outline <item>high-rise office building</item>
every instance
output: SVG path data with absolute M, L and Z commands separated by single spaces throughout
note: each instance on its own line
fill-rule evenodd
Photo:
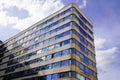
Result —
M 94 44 L 93 27 L 91 22 L 79 8 L 75 4 L 71 4 L 67 6 L 58 11 L 44 19 L 38 22 L 25 30 L 21 32 L 9 39 L 3 42 L 1 45 L 4 43 L 4 47 L 6 47 L 6 49 L 2 50 L 0 53 L 1 54 L 0 59 L 0 80 L 98 80 L 97 77 L 96 61 L 95 56 Z M 1 46 L 0 48 L 3 49 Z

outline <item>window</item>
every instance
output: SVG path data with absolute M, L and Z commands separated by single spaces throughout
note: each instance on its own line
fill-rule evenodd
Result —
M 68 32 L 64 32 L 63 35 L 64 36 L 65 36 L 70 34 L 70 31 L 66 31 Z
M 48 47 L 46 47 L 42 49 L 42 53 L 47 52 L 48 51 Z
M 59 31 L 65 27 L 61 26 L 56 29 L 58 31 Z
M 80 65 L 81 64 L 77 61 L 76 60 L 76 64 L 79 68 Z
M 71 72 L 71 77 L 75 77 L 76 79 L 76 73 L 75 72 Z
M 45 35 L 45 37 L 49 36 L 50 34 L 50 32 L 47 32 Z M 47 28 L 47 30 L 48 30 L 48 29 Z
M 46 78 L 46 80 L 51 80 L 51 75 L 47 75 Z
M 37 43 L 36 45 L 35 43 L 35 48 L 39 46 L 39 43 Z
M 40 41 L 39 46 L 43 45 L 43 42 L 41 42 Z
M 84 67 L 86 67 L 82 64 L 78 65 L 80 66 L 80 71 L 81 69 L 83 73 L 84 71 Z
M 69 60 L 65 60 L 61 62 L 61 66 L 64 66 L 69 65 Z
M 41 39 L 44 38 L 44 35 L 42 35 L 38 37 Z
M 55 37 L 53 37 L 49 39 L 50 41 L 51 42 L 55 40 Z
M 59 67 L 60 67 L 60 62 L 55 62 L 57 63 L 53 63 L 52 67 L 54 68 Z
M 70 40 L 66 40 L 62 42 L 62 46 L 70 43 Z
M 65 20 L 70 19 L 70 17 L 71 15 L 67 16 L 63 19 Z
M 80 54 L 80 56 L 79 56 L 81 61 L 84 61 L 84 55 Z
M 36 41 L 33 39 L 29 41 L 31 42 L 29 43 L 34 43 Z
M 60 43 L 56 43 L 55 46 L 55 48 L 57 48 L 61 46 Z
M 44 44 L 49 43 L 49 39 L 48 39 L 44 41 Z
M 52 26 L 56 26 L 58 23 L 58 21 L 57 21 L 53 23 Z
M 35 41 L 38 41 L 39 39 L 39 37 L 35 38 Z
M 40 34 L 40 30 L 36 32 L 36 35 L 39 35 Z
M 56 29 L 52 30 L 51 29 L 50 34 L 52 34 L 56 32 Z
M 90 60 L 86 57 L 84 57 L 84 61 L 87 65 L 88 64 L 88 60 Z
M 57 74 L 52 74 L 52 79 L 50 80 L 56 80 L 57 78 Z
M 53 49 L 54 47 L 54 45 L 50 45 L 52 46 L 49 46 L 49 50 Z
M 48 60 L 52 58 L 52 56 L 51 55 L 47 55 L 46 58 Z
M 60 78 L 64 78 L 69 77 L 69 73 L 68 72 L 64 72 L 60 74 Z
M 46 64 L 47 69 L 51 69 L 52 68 L 52 64 L 48 64 L 47 66 Z
M 40 70 L 45 70 L 46 68 L 45 64 L 44 66 L 40 66 Z
M 64 28 L 65 28 L 69 26 L 70 26 L 70 22 L 66 24 L 65 23 Z
M 41 60 L 44 61 L 45 61 L 45 56 L 41 57 Z
M 42 50 L 38 50 L 37 53 L 38 54 L 42 53 Z
M 81 80 L 85 80 L 85 77 L 81 76 L 80 79 Z
M 87 67 L 85 67 L 85 73 L 88 74 L 89 74 L 89 68 Z
M 58 57 L 61 56 L 61 51 L 59 52 L 54 53 L 54 57 Z
M 63 50 L 62 53 L 62 55 L 66 55 L 69 54 L 69 50 L 67 49 L 68 50 Z
M 80 80 L 81 80 L 81 75 L 80 74 L 76 74 L 76 77 Z
M 56 36 L 56 39 L 58 39 L 64 36 L 62 35 L 64 34 L 60 34 Z
M 30 46 L 29 49 L 30 50 L 34 48 L 34 46 Z

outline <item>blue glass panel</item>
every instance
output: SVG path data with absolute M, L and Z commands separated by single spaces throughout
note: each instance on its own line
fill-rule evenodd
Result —
M 66 40 L 62 42 L 62 45 L 65 45 L 70 43 L 70 40 Z
M 57 78 L 57 74 L 52 74 L 52 80 L 56 80 Z
M 54 53 L 54 57 L 60 57 L 61 55 L 61 51 L 59 52 Z
M 54 68 L 59 67 L 60 67 L 60 62 L 55 62 L 57 63 L 53 63 L 52 67 Z
M 46 78 L 46 80 L 51 80 L 51 75 L 47 75 Z
M 63 55 L 69 54 L 69 50 L 67 49 L 68 50 L 63 50 L 62 52 L 62 56 Z
M 64 66 L 69 65 L 69 60 L 65 60 L 61 62 L 61 66 Z

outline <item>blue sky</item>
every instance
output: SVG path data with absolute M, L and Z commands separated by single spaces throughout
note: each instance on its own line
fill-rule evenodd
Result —
M 119 13 L 120 15 L 120 8 L 119 10 L 120 4 L 119 6 L 120 0 L 28 0 L 30 1 L 22 0 L 17 0 L 13 1 L 9 0 L 3 0 L 1 1 L 0 2 L 0 40 L 5 40 L 9 38 L 22 30 L 23 30 L 31 25 L 44 18 L 58 10 L 67 5 L 73 2 L 77 4 L 93 23 L 94 28 L 94 32 L 96 49 L 97 58 L 98 76 L 99 80 L 117 80 L 119 77 L 120 71 L 120 57 L 119 59 L 120 53 L 120 36 L 119 32 L 120 28 L 119 29 L 120 22 L 120 18 Z

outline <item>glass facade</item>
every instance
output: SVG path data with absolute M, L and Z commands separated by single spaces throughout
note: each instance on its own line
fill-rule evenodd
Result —
M 2 57 L 0 57 L 0 62 L 1 60 L 0 67 L 0 79 L 5 80 L 19 79 L 20 80 L 51 80 L 64 79 L 69 80 L 73 79 L 82 80 L 98 80 L 97 77 L 97 73 L 95 56 L 94 45 L 93 28 L 91 23 L 79 9 L 75 4 L 71 4 L 66 7 L 52 15 L 53 17 L 50 16 L 45 19 L 44 20 L 37 23 L 36 26 L 33 26 L 29 28 L 10 39 L 6 41 L 5 40 L 5 44 L 8 49 L 9 50 L 3 53 L 6 54 Z

